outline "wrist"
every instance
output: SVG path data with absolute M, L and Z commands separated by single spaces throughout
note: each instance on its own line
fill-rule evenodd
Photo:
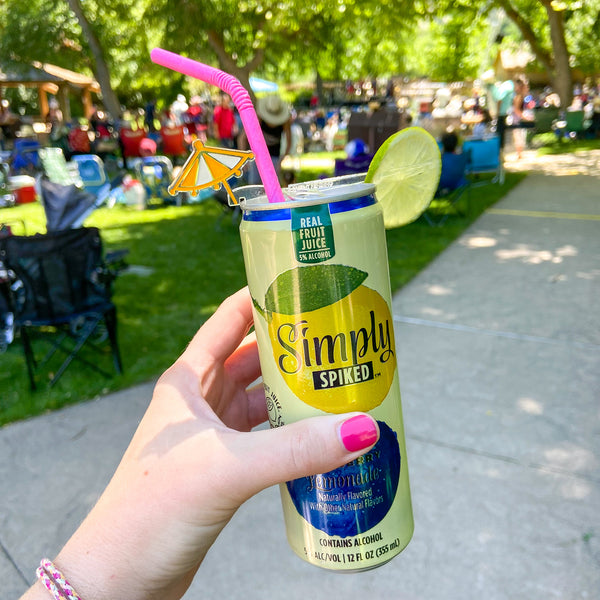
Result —
M 135 558 L 140 551 L 133 546 L 138 542 L 128 526 L 128 515 L 111 507 L 111 502 L 102 497 L 94 508 L 64 546 L 54 560 L 56 566 L 83 600 L 116 600 L 121 599 L 134 600 L 143 599 L 143 584 L 134 568 L 131 558 Z
M 141 586 L 132 585 L 134 578 L 125 572 L 126 563 L 118 564 L 114 562 L 115 557 L 105 554 L 102 542 L 98 539 L 94 540 L 92 544 L 80 544 L 78 539 L 71 539 L 55 559 L 56 566 L 62 571 L 64 575 L 83 600 L 104 600 L 124 598 L 132 599 L 143 598 L 135 593 L 136 588 L 140 590 Z

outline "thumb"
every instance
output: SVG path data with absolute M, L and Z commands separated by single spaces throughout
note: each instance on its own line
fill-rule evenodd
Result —
M 302 477 L 331 471 L 355 459 L 373 446 L 379 438 L 379 428 L 376 421 L 370 416 L 364 413 L 353 413 L 349 414 L 314 417 L 274 429 L 251 432 L 240 436 L 244 447 L 238 449 L 244 460 L 238 461 L 239 469 L 237 484 L 240 493 L 244 494 L 244 500 L 270 486 Z

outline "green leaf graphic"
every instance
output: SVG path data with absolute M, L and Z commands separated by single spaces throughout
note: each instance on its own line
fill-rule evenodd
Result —
M 315 266 L 298 267 L 281 273 L 270 286 L 265 297 L 265 311 L 289 315 L 312 311 L 337 302 L 351 293 L 362 284 L 369 274 L 356 268 L 343 265 L 313 265 Z

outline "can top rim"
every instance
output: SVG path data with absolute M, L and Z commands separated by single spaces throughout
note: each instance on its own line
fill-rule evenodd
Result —
M 240 197 L 240 206 L 243 211 L 264 210 L 278 210 L 324 204 L 357 198 L 373 194 L 376 185 L 362 182 L 339 185 L 319 187 L 319 182 L 309 182 L 309 184 L 296 184 L 282 190 L 286 201 L 270 203 L 264 193 L 251 198 Z

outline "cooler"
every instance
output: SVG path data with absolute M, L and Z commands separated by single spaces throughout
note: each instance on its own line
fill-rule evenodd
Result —
M 35 190 L 35 180 L 33 177 L 22 175 L 24 176 L 14 176 L 9 178 L 9 188 L 13 193 L 15 197 L 15 201 L 16 205 L 34 202 L 36 201 L 37 197 Z

